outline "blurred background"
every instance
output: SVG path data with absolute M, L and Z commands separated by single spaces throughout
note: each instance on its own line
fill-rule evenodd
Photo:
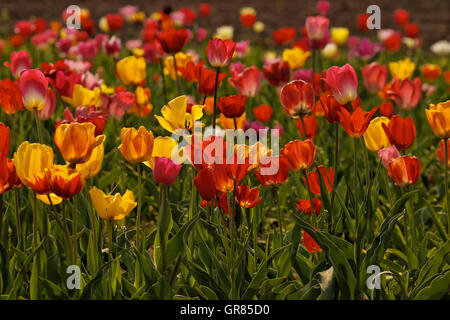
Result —
M 108 13 L 116 12 L 118 8 L 128 5 L 137 5 L 147 14 L 167 6 L 177 9 L 188 6 L 196 11 L 201 3 L 209 3 L 212 7 L 212 12 L 210 17 L 201 22 L 202 27 L 215 28 L 221 25 L 233 25 L 237 35 L 242 29 L 239 19 L 239 8 L 246 6 L 253 6 L 257 12 L 258 19 L 266 24 L 266 34 L 270 35 L 272 31 L 280 27 L 286 26 L 301 27 L 304 23 L 306 16 L 317 14 L 316 5 L 316 0 L 304 0 L 300 1 L 290 0 L 262 0 L 258 1 L 226 0 L 207 1 L 203 0 L 139 0 L 135 1 L 119 0 L 45 0 L 41 1 L 31 0 L 18 0 L 12 1 L 0 0 L 0 8 L 6 9 L 12 22 L 33 17 L 42 17 L 46 19 L 60 19 L 63 9 L 72 4 L 88 8 L 91 13 L 92 18 L 96 19 Z M 426 45 L 442 39 L 450 40 L 449 29 L 450 21 L 449 0 L 333 0 L 330 11 L 331 26 L 344 26 L 349 28 L 353 34 L 359 34 L 356 22 L 356 16 L 360 13 L 365 13 L 367 7 L 372 4 L 378 5 L 381 9 L 382 28 L 394 27 L 393 18 L 393 11 L 398 8 L 404 8 L 410 12 L 411 22 L 417 23 L 420 28 L 420 36 Z M 9 29 L 13 24 L 9 23 Z

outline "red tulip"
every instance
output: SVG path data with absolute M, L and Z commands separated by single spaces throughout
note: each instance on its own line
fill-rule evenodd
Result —
M 14 82 L 7 78 L 0 82 L 0 106 L 2 107 L 6 114 L 13 114 L 17 112 L 25 109 L 23 104 L 20 90 L 17 82 Z
M 24 105 L 27 109 L 31 111 L 35 109 L 39 111 L 41 109 L 45 106 L 47 99 L 47 94 L 48 82 L 43 73 L 38 69 L 32 69 L 23 71 L 20 77 L 19 81 L 19 85 L 22 96 L 22 100 Z
M 359 14 L 357 17 L 357 26 L 359 30 L 363 31 L 367 31 L 368 29 L 367 22 L 370 16 L 369 14 Z
M 238 94 L 233 96 L 225 97 L 220 98 L 219 103 L 219 109 L 226 117 L 231 118 L 239 118 L 245 111 L 245 106 L 247 97 L 243 95 Z
M 229 80 L 229 84 L 237 90 L 242 94 L 248 97 L 255 97 L 258 93 L 260 89 L 262 81 L 263 75 L 259 69 L 255 66 L 252 66 L 245 69 L 241 73 L 235 74 Z
M 295 172 L 301 170 L 305 170 L 309 169 L 312 165 L 314 161 L 316 149 L 314 143 L 310 140 L 300 141 L 302 140 L 297 140 L 289 142 L 285 145 L 281 151 L 281 155 L 282 155 L 288 160 L 289 168 Z
M 313 214 L 312 213 L 311 201 L 310 200 L 306 200 L 300 199 L 296 204 L 297 207 L 300 212 L 304 212 L 304 214 L 309 215 Z M 322 204 L 321 200 L 317 199 L 318 198 L 313 198 L 312 203 L 313 201 L 314 211 L 317 216 L 319 214 L 321 210 Z
M 446 140 L 442 139 L 439 144 L 439 149 L 437 149 L 436 154 L 437 158 L 443 163 L 445 163 L 445 144 L 444 146 L 445 141 Z M 448 151 L 447 156 L 447 160 L 449 166 L 450 164 L 450 139 L 447 139 L 447 149 Z
M 391 118 L 394 112 L 393 106 L 392 102 L 388 101 L 385 101 L 378 106 L 381 116 L 384 116 L 388 118 Z
M 319 170 L 325 185 L 329 194 L 332 190 L 334 182 L 334 170 L 331 166 L 328 170 L 324 165 L 319 165 L 316 170 L 308 173 L 307 177 L 307 181 L 309 188 L 312 193 L 316 195 L 320 195 L 321 188 L 320 187 L 320 183 Z M 306 181 L 304 178 L 303 182 L 306 186 Z
M 364 85 L 368 91 L 374 93 L 378 92 L 382 90 L 386 84 L 388 77 L 388 72 L 387 67 L 376 62 L 367 65 L 361 69 L 364 80 Z
M 297 128 L 302 138 L 313 139 L 316 135 L 318 131 L 318 125 L 317 120 L 315 115 L 312 115 L 308 116 L 304 116 L 303 118 L 303 122 L 302 121 L 301 119 L 297 119 L 296 122 Z M 304 121 L 304 124 L 306 128 L 306 131 L 303 127 L 303 123 Z
M 330 2 L 324 0 L 320 0 L 316 3 L 316 7 L 319 13 L 319 14 L 324 16 L 328 15 L 329 10 L 331 5 Z
M 421 82 L 420 78 L 415 78 L 413 82 L 409 79 L 405 79 L 401 80 L 394 78 L 390 87 L 387 92 L 387 96 L 391 99 L 394 100 L 397 105 L 398 106 L 403 109 L 413 108 L 417 106 L 422 96 L 421 87 Z
M 266 157 L 265 161 L 261 162 L 261 169 L 255 173 L 256 176 L 261 185 L 265 187 L 268 186 L 277 187 L 284 183 L 288 177 L 289 173 L 289 164 L 286 158 L 281 156 L 274 156 L 272 157 Z
M 342 67 L 334 66 L 327 70 L 325 80 L 334 96 L 339 103 L 344 104 L 354 101 L 357 97 L 357 93 L 358 81 L 357 76 L 354 69 L 350 64 L 347 64 Z
M 38 112 L 39 119 L 43 120 L 47 120 L 50 119 L 54 112 L 56 107 L 56 97 L 54 91 L 48 87 L 47 92 L 47 100 L 45 106 L 39 111 Z
M 391 52 L 395 52 L 399 50 L 401 47 L 402 41 L 402 37 L 400 33 L 398 32 L 394 32 L 394 33 L 384 40 L 384 46 L 385 46 L 387 51 Z
M 244 208 L 252 208 L 254 207 L 262 201 L 262 198 L 258 196 L 260 193 L 258 188 L 252 188 L 252 189 L 248 186 L 243 184 L 238 187 L 236 191 L 236 200 L 241 207 Z
M 409 116 L 404 119 L 398 115 L 394 115 L 390 120 L 388 125 L 382 123 L 382 126 L 391 144 L 395 146 L 398 150 L 404 150 L 409 148 L 413 143 L 416 136 L 416 129 L 413 121 Z
M 306 27 L 308 38 L 314 40 L 319 40 L 324 38 L 328 30 L 329 22 L 330 22 L 328 18 L 322 16 L 318 16 L 314 17 L 310 16 L 306 18 Z
M 377 108 L 372 109 L 370 112 L 364 112 L 361 107 L 355 108 L 353 113 L 350 113 L 346 108 L 341 108 L 338 112 L 340 123 L 343 128 L 349 136 L 354 137 L 359 137 L 364 134 L 369 124 L 374 113 L 376 112 Z
M 290 79 L 291 71 L 289 65 L 287 61 L 284 61 L 280 62 L 276 62 L 264 67 L 263 70 L 264 75 L 271 85 L 277 87 L 281 85 L 282 84 L 287 83 Z
M 302 115 L 306 114 L 311 111 L 314 106 L 314 94 L 312 86 L 308 83 L 302 80 L 293 80 L 282 87 L 280 94 L 280 101 L 283 107 L 286 114 L 292 118 L 297 119 Z
M 273 38 L 276 44 L 281 45 L 287 44 L 293 41 L 294 41 L 296 34 L 296 29 L 291 27 L 284 27 L 277 30 L 273 33 Z
M 201 3 L 199 7 L 199 12 L 202 17 L 206 17 L 210 15 L 211 11 L 211 6 L 209 4 L 205 3 Z
M 82 74 L 75 73 L 68 75 L 67 75 L 63 72 L 59 70 L 56 73 L 56 77 L 53 86 L 56 90 L 60 96 L 68 97 L 71 98 L 73 93 L 73 89 L 75 84 L 80 84 L 81 82 Z
M 199 70 L 203 67 L 204 63 L 203 61 L 202 61 L 197 64 L 191 61 L 189 61 L 184 67 L 179 65 L 178 70 L 186 80 L 186 81 L 191 82 L 197 82 L 199 77 Z
M 4 158 L 8 158 L 7 157 L 9 153 L 10 143 L 10 128 L 5 125 L 6 124 L 0 123 L 0 159 Z
M 109 30 L 114 32 L 120 30 L 124 22 L 123 17 L 119 14 L 108 14 L 106 15 L 106 19 L 108 26 Z
M 260 105 L 258 106 L 252 110 L 255 117 L 255 118 L 264 123 L 268 122 L 271 119 L 273 111 L 272 107 L 269 105 Z
M 177 163 L 172 160 L 168 158 L 162 157 L 156 157 L 154 161 L 153 177 L 156 182 L 161 183 L 167 185 L 172 185 L 176 180 L 181 169 L 182 165 Z
M 402 156 L 391 161 L 388 166 L 388 173 L 391 178 L 395 184 L 401 187 L 416 183 L 419 178 L 421 170 L 421 164 L 418 158 L 414 157 L 406 156 Z
M 208 59 L 211 65 L 215 67 L 223 67 L 227 66 L 230 62 L 232 58 L 235 51 L 236 43 L 231 40 L 224 40 L 216 38 L 209 41 L 207 48 L 207 53 Z
M 339 119 L 339 115 L 338 113 L 341 108 L 349 109 L 348 105 L 345 104 L 343 105 L 338 102 L 330 92 L 325 92 L 325 93 L 321 95 L 319 102 L 321 106 L 327 120 L 331 123 L 335 123 L 340 121 Z
M 177 29 L 179 30 L 171 29 L 167 29 L 158 34 L 157 33 L 157 38 L 161 44 L 162 48 L 166 53 L 173 54 L 181 51 L 184 46 L 187 42 L 189 37 L 187 29 Z
M 419 26 L 415 23 L 408 23 L 403 26 L 405 35 L 410 38 L 417 38 L 419 33 Z
M 397 25 L 400 26 L 404 25 L 409 22 L 409 14 L 407 10 L 403 9 L 396 9 L 394 12 L 394 20 Z
M 13 160 L 9 159 L 5 159 L 6 161 L 6 168 L 5 166 L 5 162 L 2 163 L 2 160 L 0 160 L 0 194 L 4 193 L 14 188 L 17 188 L 22 186 L 21 180 L 19 178 L 15 170 L 15 165 Z
M 320 246 L 317 243 L 307 232 L 303 231 L 303 235 L 302 239 L 301 239 L 307 250 L 311 253 L 317 253 L 322 252 L 322 250 Z
M 198 90 L 201 95 L 205 96 L 209 96 L 214 95 L 215 84 L 216 72 L 214 72 L 203 67 L 200 67 L 198 75 Z M 225 78 L 227 74 L 225 73 L 220 73 L 219 76 L 217 85 L 219 86 L 221 81 Z
M 210 169 L 207 168 L 200 170 L 197 175 L 194 179 L 194 184 L 200 194 L 204 200 L 209 201 L 213 199 L 215 197 L 216 193 L 216 184 L 213 171 Z

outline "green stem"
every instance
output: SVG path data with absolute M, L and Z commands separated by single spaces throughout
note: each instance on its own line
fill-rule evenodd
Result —
M 138 202 L 137 206 L 136 225 L 136 246 L 140 252 L 142 248 L 141 244 L 142 240 L 140 236 L 140 224 L 141 218 L 142 198 L 142 168 L 140 163 L 137 164 L 138 180 Z
M 181 91 L 180 88 L 180 86 L 178 76 L 178 72 L 177 67 L 175 54 L 173 54 L 174 65 L 175 73 L 176 85 L 177 91 L 177 95 L 179 96 Z
M 305 179 L 306 187 L 311 205 L 311 213 L 313 224 L 314 227 L 317 228 L 317 221 L 316 217 L 315 210 L 314 206 L 312 193 L 310 189 L 309 184 L 306 173 L 306 171 L 303 171 L 304 179 Z
M 72 254 L 73 256 L 73 250 L 72 245 L 70 240 L 70 236 L 68 232 L 67 228 L 64 227 L 64 224 L 59 217 L 57 213 L 56 208 L 51 199 L 50 195 L 46 195 L 52 208 L 51 213 L 53 213 L 53 216 L 63 231 L 63 236 L 66 247 L 66 251 L 67 251 L 69 256 L 69 260 L 72 261 L 74 260 Z
M 213 113 L 213 117 L 212 124 L 214 130 L 216 126 L 216 122 L 217 98 L 218 82 L 220 70 L 220 67 L 217 67 L 215 83 L 214 96 L 214 104 Z
M 38 241 L 37 236 L 38 238 L 38 234 L 37 217 L 37 194 L 35 194 L 34 196 L 34 200 L 33 217 L 33 249 L 36 249 Z
M 234 273 L 234 243 L 235 233 L 234 226 L 235 207 L 236 199 L 235 201 L 236 194 L 237 182 L 235 179 L 234 183 L 233 192 L 231 200 L 231 205 L 230 222 L 231 244 L 231 266 L 230 271 L 231 289 L 230 291 L 231 299 L 234 299 L 235 292 Z
M 333 187 L 331 199 L 331 206 L 334 210 L 334 202 L 336 190 L 335 186 L 336 186 L 338 167 L 337 169 L 338 163 L 339 139 L 339 124 L 338 122 L 334 124 L 335 130 L 335 146 L 333 164 L 334 172 L 333 183 Z M 331 211 L 328 216 L 329 217 L 328 226 L 329 231 L 331 234 L 331 229 L 333 224 L 333 220 L 332 213 Z
M 22 231 L 20 215 L 19 200 L 18 188 L 15 188 L 14 192 L 15 208 L 16 227 L 17 233 L 17 237 L 18 245 L 22 243 Z
M 160 60 L 160 70 L 161 78 L 163 86 L 163 91 L 164 103 L 166 106 L 168 101 L 167 98 L 167 90 L 166 86 L 165 77 L 163 69 L 164 69 L 163 65 L 163 61 L 161 57 Z
M 77 200 L 75 195 L 72 199 L 73 203 L 73 218 L 72 216 L 73 222 L 73 231 L 72 229 L 73 237 L 73 257 L 75 262 L 77 262 L 78 258 L 77 241 L 78 218 L 77 205 Z
M 275 203 L 276 201 L 278 220 L 279 229 L 279 233 L 280 247 L 281 247 L 283 243 L 283 225 L 282 220 L 281 209 L 279 201 L 278 189 L 276 187 L 272 188 L 272 190 Z
M 110 220 L 108 222 L 108 253 L 109 261 L 111 261 L 113 260 L 112 249 L 112 243 L 113 231 L 113 227 L 114 221 Z
M 2 233 L 3 229 L 3 194 L 0 194 L 0 241 L 2 241 L 3 231 Z
M 38 116 L 38 111 L 36 110 L 34 111 L 33 112 L 35 117 L 35 121 L 37 130 L 38 139 L 39 143 L 41 143 L 42 144 L 43 142 L 41 130 L 40 124 L 40 120 Z
M 353 143 L 354 161 L 353 165 L 354 163 L 354 212 L 356 224 L 356 229 L 358 229 L 358 224 L 359 222 L 357 208 L 358 208 L 358 204 L 357 179 L 357 142 L 356 138 L 353 138 Z
M 448 149 L 448 145 L 447 141 L 444 140 L 444 154 L 445 152 L 444 159 L 444 168 L 445 174 L 444 178 L 445 184 L 445 194 L 447 210 L 447 225 L 448 229 L 447 233 L 450 234 L 450 203 L 448 185 L 448 154 L 449 150 Z

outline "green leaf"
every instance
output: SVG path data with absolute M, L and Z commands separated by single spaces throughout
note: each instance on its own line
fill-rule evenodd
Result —
M 432 279 L 427 286 L 426 286 L 421 290 L 418 293 L 414 298 L 414 300 L 435 300 L 440 299 L 449 294 L 450 290 L 450 269 L 447 269 L 447 271 L 433 276 Z

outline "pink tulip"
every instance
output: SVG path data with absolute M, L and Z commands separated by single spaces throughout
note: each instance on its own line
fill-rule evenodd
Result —
M 403 109 L 407 109 L 416 107 L 420 100 L 422 96 L 421 87 L 421 82 L 420 78 L 415 78 L 413 82 L 409 79 L 400 80 L 394 77 L 390 88 L 387 92 L 388 97 L 393 100 L 394 100 L 397 105 L 398 106 Z
M 255 66 L 251 66 L 251 67 L 244 69 L 244 71 L 238 74 L 233 77 L 229 78 L 229 83 L 243 95 L 248 97 L 252 97 L 256 96 L 260 89 L 263 77 L 263 73 Z
M 75 73 L 71 74 L 67 77 L 64 72 L 58 70 L 56 74 L 56 77 L 54 83 L 51 83 L 56 90 L 59 95 L 62 96 L 68 97 L 72 97 L 74 85 L 77 84 L 81 83 L 82 75 L 81 73 Z
M 168 158 L 162 157 L 156 157 L 154 161 L 153 176 L 154 180 L 159 183 L 167 185 L 172 185 L 176 180 L 181 169 L 182 165 L 175 162 Z
M 315 17 L 309 16 L 306 20 L 306 27 L 307 33 L 309 38 L 313 40 L 319 40 L 325 37 L 329 24 L 329 19 L 325 17 L 321 16 L 317 16 Z
M 316 7 L 320 15 L 324 16 L 328 15 L 329 10 L 331 5 L 330 2 L 322 0 L 321 0 L 316 3 Z
M 78 48 L 79 52 L 83 57 L 83 58 L 87 60 L 91 60 L 94 59 L 98 52 L 98 49 L 97 44 L 95 40 L 89 40 L 82 42 L 78 43 Z
M 199 27 L 197 30 L 196 41 L 198 42 L 202 42 L 206 37 L 207 33 L 206 29 Z
M 10 68 L 11 72 L 15 78 L 19 78 L 20 74 L 23 70 L 26 70 L 31 68 L 31 63 L 30 54 L 28 51 L 22 50 L 21 51 L 13 52 L 11 54 L 11 63 L 5 62 L 4 65 Z
M 378 155 L 382 162 L 382 165 L 386 168 L 388 168 L 389 163 L 393 160 L 401 156 L 398 150 L 395 146 L 390 146 L 392 147 L 385 148 L 378 151 Z
M 341 104 L 345 104 L 354 101 L 357 97 L 357 93 L 358 81 L 356 73 L 352 66 L 350 64 L 346 64 L 342 67 L 334 66 L 327 70 L 326 74 L 326 78 L 324 79 L 330 88 L 331 91 L 336 100 Z
M 117 97 L 117 102 L 122 109 L 127 110 L 131 108 L 134 105 L 135 101 L 135 97 L 133 93 L 127 91 L 123 91 L 118 93 L 117 92 L 116 99 Z
M 115 36 L 112 36 L 111 38 L 104 43 L 104 49 L 106 53 L 110 56 L 118 58 L 117 57 L 119 56 L 121 48 L 121 40 Z
M 41 70 L 37 69 L 30 69 L 22 72 L 19 81 L 19 87 L 21 92 L 23 103 L 26 108 L 31 111 L 35 109 L 40 110 L 44 107 L 47 101 L 47 94 L 48 82 Z
M 40 120 L 46 120 L 50 119 L 54 112 L 56 107 L 56 96 L 53 90 L 49 88 L 47 90 L 47 98 L 45 106 L 40 110 L 38 112 L 38 116 Z
M 388 71 L 386 65 L 380 65 L 377 61 L 367 65 L 361 69 L 364 80 L 364 85 L 368 91 L 374 93 L 378 92 L 382 90 L 386 84 L 388 76 Z
M 229 64 L 232 58 L 233 54 L 235 50 L 236 44 L 233 40 L 224 40 L 216 38 L 209 41 L 207 48 L 207 53 L 208 59 L 210 63 L 213 67 L 223 67 Z

